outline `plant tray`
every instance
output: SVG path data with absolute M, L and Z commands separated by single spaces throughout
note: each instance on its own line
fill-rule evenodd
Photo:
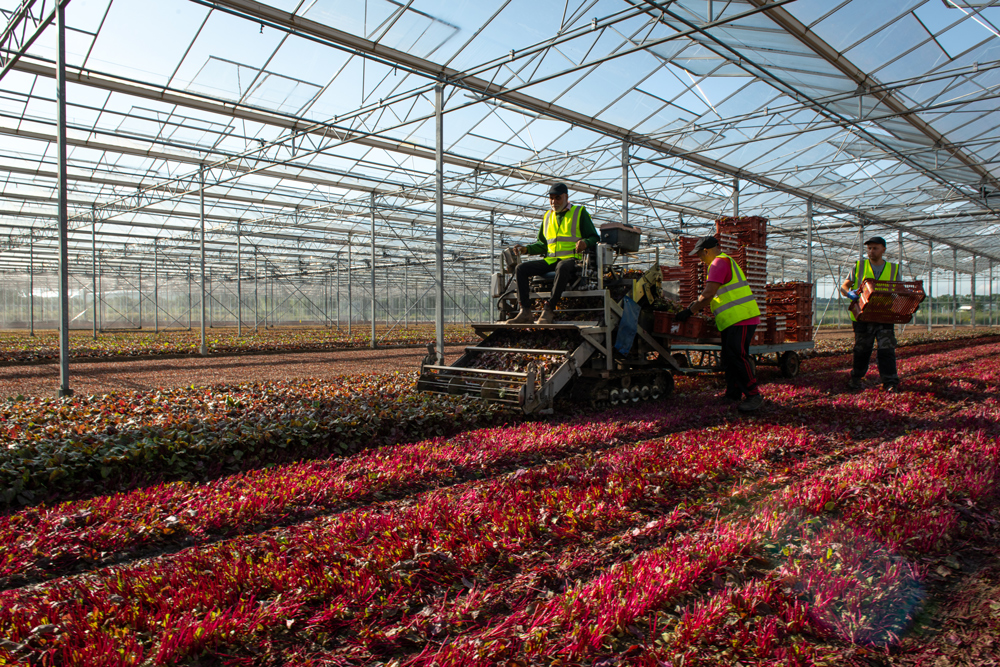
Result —
M 862 283 L 860 298 L 851 304 L 850 310 L 858 321 L 867 322 L 893 324 L 908 323 L 925 297 L 922 280 L 914 281 L 880 281 L 867 279 Z

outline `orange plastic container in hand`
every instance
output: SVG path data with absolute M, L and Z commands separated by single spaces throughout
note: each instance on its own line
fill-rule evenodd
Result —
M 857 321 L 866 322 L 894 324 L 908 323 L 925 297 L 922 281 L 882 281 L 867 279 L 861 285 L 860 298 L 849 306 Z

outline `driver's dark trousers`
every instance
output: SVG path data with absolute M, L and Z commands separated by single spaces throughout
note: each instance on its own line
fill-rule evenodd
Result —
M 529 283 L 531 277 L 544 275 L 554 270 L 555 276 L 550 298 L 548 302 L 549 307 L 554 309 L 566 288 L 576 275 L 577 269 L 577 260 L 571 258 L 558 261 L 554 264 L 550 264 L 544 260 L 536 260 L 519 264 L 515 271 L 515 275 L 519 305 L 522 310 L 531 311 Z

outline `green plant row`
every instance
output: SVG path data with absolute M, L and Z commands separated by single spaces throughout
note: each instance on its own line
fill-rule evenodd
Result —
M 125 393 L 64 399 L 10 399 L 0 407 L 0 506 L 18 506 L 127 489 L 157 481 L 198 479 L 308 457 L 341 455 L 379 444 L 436 436 L 493 423 L 497 408 L 463 397 L 445 396 L 416 392 L 413 373 L 382 373 L 325 381 L 312 379 Z

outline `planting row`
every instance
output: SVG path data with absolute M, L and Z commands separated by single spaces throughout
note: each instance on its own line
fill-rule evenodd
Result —
M 328 350 L 369 347 L 371 339 L 371 326 L 362 324 L 353 326 L 350 336 L 345 328 L 287 328 L 255 330 L 246 327 L 242 336 L 238 336 L 235 328 L 208 330 L 206 344 L 210 354 L 254 353 L 305 350 Z M 165 355 L 198 355 L 200 348 L 200 332 L 196 330 L 173 330 L 157 333 L 147 330 L 138 331 L 102 332 L 95 341 L 88 331 L 72 331 L 70 337 L 70 354 L 72 358 L 83 359 L 130 356 Z M 53 330 L 38 331 L 33 337 L 25 331 L 0 331 L 0 363 L 11 363 L 58 359 L 58 332 Z M 375 329 L 379 346 L 422 345 L 434 339 L 434 328 L 430 324 L 390 329 L 381 324 Z M 445 328 L 445 344 L 469 343 L 479 340 L 466 325 L 448 324 Z
M 247 327 L 241 337 L 231 328 L 210 330 L 206 342 L 209 354 L 221 354 L 329 350 L 369 347 L 371 335 L 370 326 L 354 326 L 349 336 L 345 328 L 289 328 L 254 330 Z M 144 330 L 101 333 L 95 341 L 87 331 L 72 331 L 70 338 L 70 354 L 72 358 L 81 359 L 158 355 L 198 355 L 200 348 L 200 333 L 196 330 L 173 330 L 156 333 Z M 53 330 L 38 331 L 35 336 L 29 336 L 27 331 L 0 331 L 0 363 L 15 363 L 58 359 L 58 333 Z M 914 327 L 899 336 L 900 345 L 906 346 L 953 340 L 964 340 L 995 335 L 995 328 L 967 328 L 929 333 Z M 433 326 L 423 325 L 389 329 L 380 324 L 375 331 L 380 346 L 422 345 L 434 339 Z M 841 338 L 816 341 L 815 355 L 837 355 L 850 352 L 854 340 L 848 336 Z M 467 325 L 450 324 L 445 327 L 445 344 L 475 343 L 479 340 Z
M 928 558 L 939 556 L 992 496 L 998 477 L 998 400 L 987 390 L 976 404 L 951 402 L 934 393 L 955 383 L 989 383 L 999 364 L 966 356 L 940 373 L 930 369 L 913 381 L 919 391 L 817 396 L 811 391 L 796 402 L 795 385 L 783 386 L 789 405 L 744 425 L 683 432 L 562 460 L 207 545 L 152 560 L 0 594 L 0 633 L 9 636 L 8 657 L 40 664 L 169 664 L 207 652 L 230 664 L 257 664 L 260 659 L 297 664 L 352 664 L 372 660 L 418 665 L 587 662 L 618 656 L 636 664 L 721 664 L 739 660 L 761 664 L 842 664 L 854 651 L 891 644 L 921 608 Z M 637 414 L 617 411 L 602 417 L 634 423 L 620 437 L 643 437 Z M 570 440 L 578 429 L 556 425 L 545 437 Z M 907 428 L 886 442 L 884 421 L 902 422 Z M 492 432 L 494 448 L 504 441 L 502 428 Z M 531 434 L 521 425 L 506 435 Z M 419 469 L 421 456 L 404 463 Z M 609 432 L 593 440 L 610 443 Z
M 120 490 L 163 479 L 203 479 L 225 472 L 267 465 L 308 455 L 326 457 L 384 443 L 411 440 L 491 423 L 498 413 L 491 406 L 462 397 L 444 396 L 415 392 L 413 374 L 359 375 L 334 381 L 305 380 L 127 393 L 65 399 L 12 399 L 0 404 L 0 503 L 18 505 L 97 491 Z
M 31 631 L 50 619 L 47 609 L 56 602 L 67 626 L 88 628 L 80 635 L 64 630 L 51 637 L 49 654 L 69 657 L 110 640 L 152 648 L 160 664 L 184 658 L 201 645 L 226 639 L 231 626 L 209 636 L 185 631 L 186 621 L 175 616 L 178 609 L 212 609 L 246 600 L 282 599 L 280 615 L 266 605 L 255 611 L 252 632 L 237 641 L 288 629 L 287 620 L 322 613 L 330 602 L 345 612 L 329 616 L 331 625 L 378 616 L 467 579 L 488 578 L 490 569 L 504 582 L 511 572 L 501 561 L 516 555 L 569 548 L 643 524 L 674 509 L 686 490 L 718 476 L 729 477 L 761 466 L 776 465 L 788 455 L 772 456 L 778 451 L 797 452 L 808 444 L 799 429 L 771 430 L 752 425 L 734 438 L 720 430 L 617 448 L 598 457 L 589 455 L 496 478 L 423 494 L 412 501 L 356 510 L 259 535 L 247 536 L 125 568 L 105 570 L 82 580 L 56 581 L 33 593 L 1 593 L 0 630 L 14 641 L 32 638 Z M 73 610 L 81 585 L 87 589 L 87 601 Z

